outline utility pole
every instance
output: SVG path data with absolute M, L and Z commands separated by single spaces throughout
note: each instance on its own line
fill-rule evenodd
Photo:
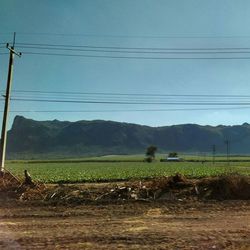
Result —
M 230 142 L 227 138 L 225 141 L 227 154 L 227 162 L 229 166 L 229 162 L 230 150 Z
M 215 159 L 216 147 L 215 145 L 212 145 L 212 149 L 213 159 L 213 165 L 215 163 Z
M 9 108 L 10 96 L 12 80 L 12 76 L 14 63 L 14 55 L 21 56 L 21 53 L 17 53 L 14 49 L 15 43 L 15 39 L 16 33 L 14 33 L 13 42 L 12 46 L 9 46 L 9 44 L 6 45 L 7 49 L 9 49 L 10 57 L 9 55 L 9 60 L 8 75 L 7 82 L 6 93 L 4 97 L 5 98 L 5 102 L 3 118 L 2 125 L 1 137 L 0 150 L 0 165 L 1 163 L 0 170 L 0 174 L 3 175 L 5 166 L 6 145 L 7 137 L 7 124 Z

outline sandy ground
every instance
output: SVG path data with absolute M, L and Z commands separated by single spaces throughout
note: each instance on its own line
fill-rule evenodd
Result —
M 202 202 L 197 201 L 153 202 L 139 202 L 135 201 L 117 204 L 98 204 L 71 206 L 48 206 L 21 202 L 1 202 L 0 207 L 0 249 L 177 249 L 250 249 L 250 201 L 234 201 L 220 202 L 216 201 Z

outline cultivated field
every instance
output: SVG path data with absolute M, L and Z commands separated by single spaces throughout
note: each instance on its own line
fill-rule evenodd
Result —
M 11 172 L 22 178 L 24 169 L 28 170 L 35 181 L 45 182 L 46 185 L 40 184 L 35 187 L 18 186 L 8 188 L 4 181 L 0 190 L 0 249 L 171 249 L 250 249 L 250 227 L 249 178 L 231 174 L 226 177 L 214 178 L 209 177 L 232 173 L 250 176 L 250 157 L 233 157 L 229 165 L 225 157 L 220 157 L 220 161 L 213 163 L 211 157 L 204 158 L 187 156 L 188 161 L 178 162 L 160 162 L 158 158 L 155 162 L 147 163 L 142 161 L 143 156 L 107 156 L 93 158 L 33 161 L 8 161 L 6 165 Z M 176 181 L 174 177 L 162 178 L 153 178 L 173 175 L 177 172 L 194 179 L 187 179 L 180 175 L 180 179 Z M 246 200 L 229 200 L 242 198 Z
M 143 162 L 143 155 L 139 156 L 111 156 L 90 158 L 40 161 L 11 161 L 7 162 L 7 168 L 17 176 L 22 176 L 24 169 L 27 169 L 35 180 L 47 183 L 67 183 L 104 181 L 125 180 L 143 178 L 148 178 L 173 175 L 178 172 L 189 177 L 194 178 L 219 175 L 227 173 L 237 173 L 246 175 L 250 175 L 250 157 L 233 157 L 229 158 L 233 161 L 228 164 L 225 157 L 217 157 L 218 162 L 213 163 L 211 157 L 206 157 L 206 161 L 204 162 L 204 158 L 198 157 L 185 156 L 185 159 L 190 160 L 186 162 L 159 162 L 160 156 L 156 160 L 155 162 L 149 163 Z

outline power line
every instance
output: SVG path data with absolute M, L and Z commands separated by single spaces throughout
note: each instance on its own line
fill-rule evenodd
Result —
M 117 59 L 134 59 L 153 60 L 235 60 L 250 59 L 250 57 L 150 57 L 126 56 L 119 56 L 99 55 L 79 54 L 72 54 L 52 53 L 44 53 L 36 52 L 22 51 L 22 54 L 33 55 L 55 56 L 66 57 L 74 57 L 93 58 L 98 58 Z
M 156 104 L 154 103 L 161 105 L 163 102 L 163 104 L 171 102 L 171 104 L 180 103 L 186 103 L 184 104 L 191 103 L 205 103 L 208 105 L 211 103 L 221 104 L 229 102 L 233 104 L 237 102 L 238 103 L 240 103 L 244 105 L 249 103 L 250 102 L 246 100 L 240 101 L 242 100 L 222 100 L 224 101 L 218 100 L 202 100 L 198 99 L 194 100 L 186 99 L 187 100 L 177 99 L 149 99 L 143 98 L 145 99 L 141 99 L 121 98 L 123 99 L 115 98 L 97 98 L 93 97 L 85 98 L 79 98 L 65 97 L 67 98 L 59 99 L 59 100 L 68 101 L 77 101 L 81 102 L 83 100 L 86 102 L 113 102 L 123 102 L 121 103 L 128 102 L 132 102 L 132 104 L 138 104 L 136 103 L 143 104 L 150 104 L 148 103 Z M 42 97 L 38 97 L 32 98 L 33 97 L 12 96 L 12 100 L 21 98 L 24 99 L 33 99 L 37 98 L 40 100 L 42 98 L 42 99 L 46 99 L 54 101 L 54 99 L 58 100 L 58 99 L 56 99 L 60 97 Z
M 181 101 L 192 102 L 196 101 L 201 102 L 221 102 L 219 103 L 228 102 L 244 102 L 249 101 L 250 97 L 249 95 L 218 95 L 184 94 L 142 94 L 126 93 L 88 92 L 78 92 L 56 91 L 36 91 L 14 90 L 13 93 L 12 98 L 19 98 L 50 99 L 55 99 L 59 98 L 65 100 L 79 100 L 84 99 L 85 101 L 89 100 L 106 101 L 116 101 L 114 100 L 123 101 L 144 101 L 148 102 L 157 101 L 157 102 L 162 101 L 173 101 L 177 102 Z
M 66 103 L 83 103 L 102 104 L 121 104 L 148 105 L 196 105 L 214 105 L 212 106 L 219 105 L 246 105 L 250 105 L 250 102 L 223 102 L 225 103 L 219 102 L 169 102 L 140 102 L 132 101 L 134 102 L 126 101 L 104 101 L 78 100 L 69 100 L 49 99 L 36 99 L 18 98 L 11 98 L 12 101 L 20 101 L 33 102 L 37 102 Z
M 246 38 L 250 38 L 250 36 L 246 35 L 237 35 L 217 36 L 185 36 L 157 35 L 121 35 L 101 34 L 89 34 L 85 33 L 85 34 L 55 33 L 43 33 L 39 32 L 35 33 L 23 32 L 18 32 L 18 35 L 31 36 L 50 36 L 79 37 L 94 37 L 113 38 L 150 38 L 155 39 L 153 38 L 166 39 L 219 39 Z M 5 34 L 9 34 L 11 33 L 7 33 Z
M 90 93 L 78 92 L 80 93 L 74 92 L 59 92 L 61 91 L 49 92 L 19 92 L 13 91 L 16 97 L 17 96 L 47 96 L 51 97 L 52 96 L 63 96 L 68 97 L 72 96 L 73 98 L 80 97 L 89 98 L 87 97 L 96 98 L 158 98 L 156 99 L 163 98 L 193 98 L 191 99 L 198 98 L 202 98 L 204 101 L 204 98 L 209 99 L 236 99 L 234 98 L 241 99 L 249 99 L 250 97 L 249 95 L 197 95 L 183 95 L 177 95 L 165 94 L 167 95 L 161 94 L 132 94 L 104 93 Z M 0 91 L 1 94 L 4 91 Z
M 41 50 L 52 50 L 67 51 L 86 52 L 113 53 L 132 54 L 249 54 L 250 52 L 250 51 L 242 51 L 244 50 L 236 51 L 189 51 L 139 51 L 131 50 L 133 51 L 121 50 L 114 50 L 94 49 L 85 49 L 65 48 L 45 47 L 25 46 L 18 46 L 18 48 L 38 49 Z
M 113 96 L 105 95 L 83 95 L 85 96 L 77 95 L 65 95 L 62 99 L 62 94 L 55 94 L 51 95 L 47 94 L 39 94 L 38 96 L 34 95 L 31 93 L 25 94 L 27 93 L 18 93 L 14 95 L 12 95 L 12 99 L 15 98 L 30 98 L 47 99 L 51 100 L 60 98 L 60 100 L 80 100 L 80 102 L 83 98 L 85 101 L 111 101 L 136 102 L 157 102 L 161 101 L 184 102 L 210 102 L 224 103 L 225 102 L 239 102 L 244 103 L 249 102 L 249 97 L 245 98 L 245 97 L 238 98 L 226 97 L 209 97 L 202 97 L 198 96 L 196 97 L 192 97 L 186 96 L 188 97 L 161 96 L 157 97 L 153 96 L 127 96 L 125 95 L 121 96 L 111 95 Z
M 156 93 L 158 94 L 146 93 L 147 94 L 143 93 L 118 93 L 98 92 L 84 92 L 64 91 L 51 91 L 31 90 L 14 90 L 11 92 L 17 92 L 17 93 L 21 92 L 28 93 L 48 93 L 67 94 L 74 94 L 93 95 L 91 94 L 98 95 L 115 95 L 142 96 L 171 96 L 186 97 L 184 96 L 193 97 L 236 97 L 249 97 L 250 99 L 250 95 L 232 95 L 218 94 L 212 95 L 214 94 L 162 94 Z
M 146 48 L 138 47 L 130 47 L 108 46 L 75 45 L 51 44 L 18 43 L 20 48 L 42 50 L 52 50 L 67 51 L 84 52 L 107 53 L 132 54 L 172 54 L 179 55 L 194 54 L 198 55 L 211 54 L 209 55 L 216 54 L 250 54 L 249 48 L 227 48 L 223 47 L 219 48 L 156 48 L 150 47 Z M 119 55 L 117 56 L 104 54 L 80 54 L 58 53 L 27 51 L 23 51 L 24 54 L 35 55 L 57 56 L 76 57 L 98 58 L 121 59 L 138 59 L 171 60 L 198 60 L 202 59 L 215 60 L 221 60 L 250 59 L 250 57 L 243 56 L 231 57 L 169 57 L 135 56 L 131 56 Z
M 187 95 L 182 94 L 177 95 L 163 94 L 132 94 L 118 93 L 82 92 L 51 91 L 36 91 L 14 90 L 11 98 L 13 99 L 28 101 L 55 102 L 65 102 L 80 103 L 84 101 L 84 103 L 107 103 L 114 104 L 112 103 L 121 104 L 140 104 L 138 105 L 147 104 L 154 104 L 185 105 L 235 105 L 248 105 L 250 97 L 249 95 L 203 95 L 193 94 Z
M 219 107 L 221 108 L 183 108 L 163 109 L 129 109 L 109 110 L 14 110 L 9 112 L 16 113 L 28 112 L 33 113 L 33 112 L 38 113 L 82 113 L 109 112 L 153 112 L 157 112 L 176 111 L 201 111 L 216 110 L 214 111 L 221 110 L 233 110 L 250 109 L 250 107 L 235 107 L 225 108 Z
M 249 50 L 250 48 L 250 47 L 227 47 L 229 48 L 223 47 L 217 47 L 213 48 L 209 47 L 191 48 L 181 48 L 157 47 L 131 47 L 111 46 L 103 46 L 83 45 L 79 45 L 59 44 L 51 44 L 33 43 L 16 43 L 16 47 L 26 46 L 30 46 L 49 47 L 56 47 L 75 48 L 83 48 L 102 49 L 111 49 L 130 50 Z

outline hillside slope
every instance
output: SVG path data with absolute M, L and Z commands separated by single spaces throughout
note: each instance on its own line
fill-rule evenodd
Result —
M 23 157 L 27 156 L 31 157 L 40 156 L 66 156 L 77 157 L 87 155 L 118 154 L 144 153 L 146 147 L 152 144 L 157 146 L 160 152 L 165 152 L 174 150 L 181 152 L 211 152 L 212 144 L 216 145 L 217 152 L 225 153 L 226 149 L 225 142 L 226 139 L 230 140 L 230 149 L 232 153 L 250 153 L 250 125 L 246 123 L 242 125 L 232 126 L 202 126 L 194 124 L 189 124 L 159 127 L 152 127 L 133 124 L 99 120 L 89 121 L 81 121 L 73 122 L 53 120 L 54 121 L 37 121 L 20 116 L 16 116 L 11 129 L 8 133 L 8 146 L 7 151 L 9 157 L 13 158 L 14 156 Z

